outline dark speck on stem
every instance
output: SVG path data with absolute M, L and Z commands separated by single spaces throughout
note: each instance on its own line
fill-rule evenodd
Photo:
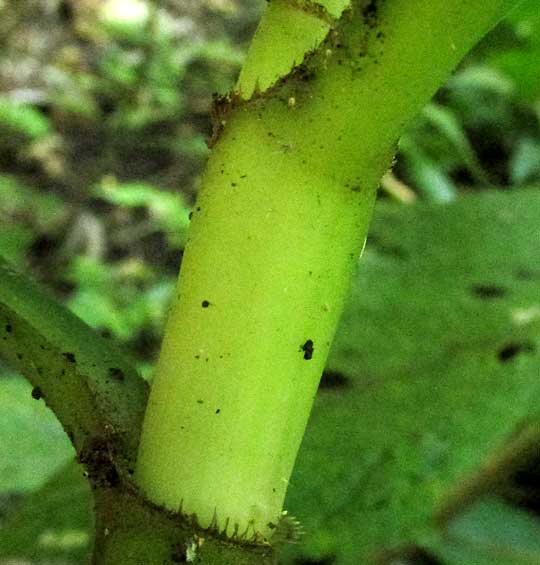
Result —
M 314 345 L 313 340 L 309 339 L 308 339 L 301 348 L 301 349 L 304 353 L 304 359 L 307 360 L 311 360 L 313 355 L 314 349 Z

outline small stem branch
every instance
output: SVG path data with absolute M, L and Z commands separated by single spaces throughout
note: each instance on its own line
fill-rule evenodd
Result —
M 34 386 L 33 396 L 44 400 L 57 416 L 84 462 L 91 463 L 93 448 L 111 450 L 125 470 L 133 467 L 147 395 L 147 385 L 118 351 L 81 321 L 0 260 L 0 355 L 27 378 Z

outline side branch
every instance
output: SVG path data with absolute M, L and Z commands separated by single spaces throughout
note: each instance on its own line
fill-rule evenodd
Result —
M 54 301 L 25 278 L 11 269 L 4 261 L 0 260 L 0 356 L 27 378 L 34 387 L 32 395 L 35 399 L 43 398 L 59 419 L 78 453 L 81 461 L 91 468 L 94 459 L 115 460 L 127 474 L 134 464 L 140 429 L 148 392 L 146 384 L 119 352 L 79 319 Z

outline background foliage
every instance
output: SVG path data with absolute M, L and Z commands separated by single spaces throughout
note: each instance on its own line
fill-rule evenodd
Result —
M 450 563 L 540 563 L 539 527 L 531 512 L 538 511 L 537 487 L 532 479 L 513 499 L 484 501 L 437 537 L 428 527 L 429 517 L 441 494 L 479 463 L 526 416 L 533 416 L 537 394 L 540 305 L 537 219 L 540 212 L 540 17 L 537 0 L 528 0 L 478 46 L 403 136 L 394 172 L 385 178 L 375 224 L 342 328 L 327 370 L 287 503 L 309 531 L 302 545 L 287 551 L 282 560 L 309 563 L 351 563 L 388 545 L 421 544 L 400 558 L 423 564 L 427 558 Z M 262 6 L 247 0 L 160 1 L 126 0 L 3 0 L 0 7 L 0 254 L 42 282 L 92 327 L 122 344 L 150 379 L 168 302 L 175 280 L 210 131 L 211 94 L 231 89 Z M 52 415 L 30 396 L 30 388 L 20 377 L 0 368 L 0 558 L 36 563 L 80 563 L 87 553 L 92 534 L 89 495 L 72 460 L 72 451 Z

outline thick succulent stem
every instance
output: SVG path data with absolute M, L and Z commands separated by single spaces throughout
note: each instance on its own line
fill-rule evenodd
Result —
M 268 537 L 280 514 L 287 484 L 347 291 L 349 279 L 364 242 L 379 179 L 390 166 L 398 138 L 406 124 L 431 97 L 466 52 L 515 2 L 508 0 L 402 0 L 356 1 L 342 13 L 340 4 L 327 2 L 327 12 L 301 1 L 277 1 L 263 19 L 236 94 L 217 108 L 215 143 L 195 209 L 176 297 L 173 302 L 145 420 L 136 476 L 140 486 L 151 499 L 171 509 L 195 513 L 203 527 L 217 520 L 219 527 L 248 536 Z M 289 41 L 292 56 L 284 67 L 282 58 L 271 59 L 277 35 Z M 269 18 L 294 27 L 277 31 L 268 23 Z M 295 32 L 299 20 L 306 22 L 307 38 Z

